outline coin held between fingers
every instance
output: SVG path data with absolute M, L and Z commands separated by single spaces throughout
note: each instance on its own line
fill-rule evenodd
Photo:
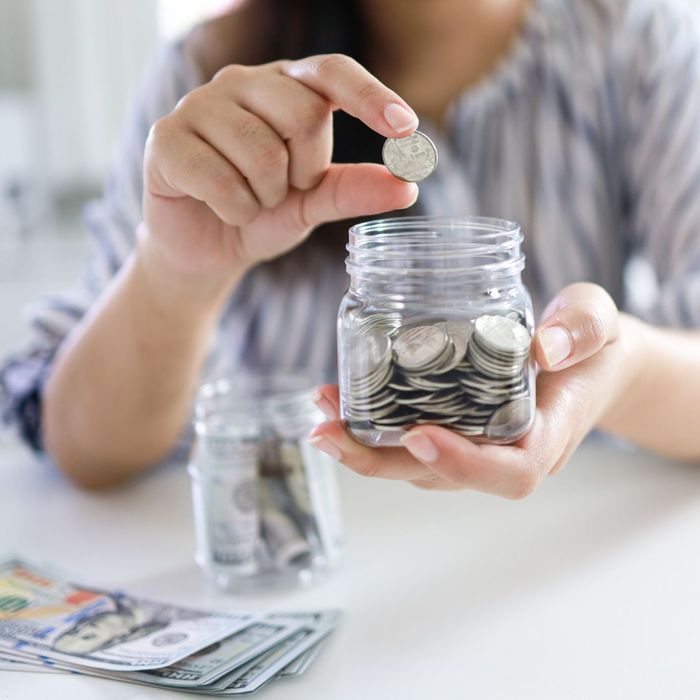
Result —
M 385 141 L 382 152 L 382 159 L 387 168 L 395 177 L 408 182 L 418 182 L 426 178 L 435 170 L 438 160 L 437 150 L 431 139 L 419 130 L 406 137 L 396 139 L 390 138 Z

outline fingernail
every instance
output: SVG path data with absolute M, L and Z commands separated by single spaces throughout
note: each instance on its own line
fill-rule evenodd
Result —
M 318 389 L 315 389 L 312 395 L 312 400 L 317 407 L 322 411 L 327 418 L 332 419 L 336 418 L 336 412 L 333 406 L 323 395 Z
M 388 124 L 397 132 L 402 133 L 418 125 L 418 119 L 414 114 L 401 105 L 395 103 L 391 103 L 385 107 L 384 116 Z
M 329 456 L 336 460 L 340 460 L 342 455 L 340 450 L 337 446 L 324 436 L 316 436 L 308 440 L 308 443 Z
M 406 434 L 401 439 L 401 443 L 408 449 L 411 454 L 419 460 L 426 463 L 433 463 L 437 461 L 439 457 L 439 452 L 433 441 L 429 437 L 422 433 L 414 431 Z
M 417 184 L 415 183 L 409 183 L 413 185 L 412 189 L 413 193 L 413 198 L 409 205 L 408 203 L 407 208 L 413 205 L 417 201 L 419 193 L 419 188 Z
M 546 360 L 549 367 L 553 367 L 559 364 L 569 357 L 573 349 L 571 338 L 568 332 L 559 326 L 550 326 L 540 331 L 539 336 L 540 344 Z

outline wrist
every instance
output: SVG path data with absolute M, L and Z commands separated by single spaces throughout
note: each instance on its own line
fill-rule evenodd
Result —
M 249 269 L 243 265 L 214 273 L 188 270 L 174 264 L 158 244 L 148 234 L 143 223 L 137 231 L 137 243 L 132 261 L 133 273 L 137 276 L 151 298 L 161 305 L 179 309 L 184 313 L 197 314 L 217 313 L 228 298 L 235 286 Z
M 635 317 L 621 312 L 619 316 L 619 333 L 614 345 L 617 356 L 616 369 L 614 376 L 614 389 L 610 394 L 610 399 L 602 415 L 599 428 L 613 429 L 623 417 L 636 411 L 640 389 L 644 394 L 644 386 L 653 381 L 654 363 L 649 356 L 651 344 L 650 328 L 647 324 Z

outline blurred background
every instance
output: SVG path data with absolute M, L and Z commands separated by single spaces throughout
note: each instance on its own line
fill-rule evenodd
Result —
M 173 40 L 197 22 L 237 3 L 231 0 L 0 0 L 0 357 L 21 346 L 29 334 L 22 320 L 22 309 L 39 294 L 68 288 L 77 279 L 85 254 L 85 233 L 80 217 L 85 200 L 100 194 L 130 98 L 148 61 L 163 42 Z M 630 266 L 636 290 L 648 289 L 650 299 L 654 296 L 653 278 L 643 264 Z
M 162 42 L 173 39 L 199 20 L 233 3 L 211 0 L 0 0 L 0 356 L 21 344 L 27 336 L 21 317 L 21 308 L 40 293 L 72 285 L 83 262 L 85 233 L 79 218 L 84 201 L 100 193 L 130 97 L 148 60 Z

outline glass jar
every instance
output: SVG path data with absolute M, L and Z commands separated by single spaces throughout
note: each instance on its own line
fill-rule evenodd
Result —
M 521 249 L 522 235 L 516 222 L 479 217 L 459 218 L 412 217 L 370 221 L 351 227 L 346 263 L 351 285 L 340 306 L 338 324 L 339 378 L 342 416 L 356 440 L 371 446 L 397 446 L 407 428 L 426 423 L 442 425 L 474 440 L 503 444 L 516 441 L 528 432 L 536 412 L 534 364 L 530 351 L 534 324 L 531 298 L 520 277 L 525 263 Z
M 306 377 L 245 375 L 206 383 L 199 391 L 195 406 L 196 439 L 190 465 L 197 546 L 196 559 L 205 572 L 221 587 L 240 591 L 308 583 L 336 562 L 340 553 L 342 530 L 335 461 L 306 443 L 309 431 L 325 418 L 312 401 L 313 384 Z

